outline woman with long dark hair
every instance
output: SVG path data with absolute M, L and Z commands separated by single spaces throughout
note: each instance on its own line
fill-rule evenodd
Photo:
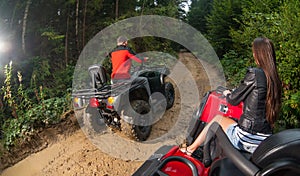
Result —
M 281 104 L 281 82 L 277 71 L 275 51 L 273 43 L 267 38 L 261 37 L 255 39 L 252 45 L 252 50 L 254 59 L 257 66 L 256 68 L 249 68 L 244 78 L 238 87 L 233 91 L 226 90 L 222 93 L 225 95 L 228 102 L 233 105 L 237 105 L 241 102 L 244 102 L 243 113 L 238 122 L 235 121 L 229 118 L 218 115 L 209 123 L 207 125 L 192 144 L 185 148 L 181 148 L 181 151 L 190 155 L 204 142 L 208 129 L 213 122 L 218 122 L 225 132 L 233 145 L 238 149 L 253 153 L 259 144 L 266 138 L 272 134 L 273 128 L 279 112 Z

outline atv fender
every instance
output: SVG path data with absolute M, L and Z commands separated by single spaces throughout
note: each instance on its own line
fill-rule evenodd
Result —
M 143 100 L 148 102 L 150 94 L 151 94 L 149 86 L 146 78 L 142 77 L 138 77 L 131 82 L 130 88 L 125 91 L 121 94 L 116 97 L 114 104 L 114 109 L 119 113 L 121 113 L 121 109 L 122 111 L 129 103 L 130 102 L 134 100 Z
M 174 147 L 175 146 L 163 146 L 159 148 L 155 153 L 151 155 L 149 159 L 143 163 L 143 164 L 132 176 L 150 175 L 157 167 L 160 163 L 160 161 L 158 161 Z

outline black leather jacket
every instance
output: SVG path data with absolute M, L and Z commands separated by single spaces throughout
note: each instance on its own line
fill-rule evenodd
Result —
M 239 86 L 226 97 L 228 102 L 233 105 L 238 105 L 242 100 L 244 104 L 243 109 L 243 113 L 238 123 L 241 128 L 246 131 L 252 133 L 258 133 L 256 132 L 267 134 L 271 134 L 272 130 L 270 125 L 266 119 L 266 104 L 267 86 L 267 82 L 265 74 L 263 70 L 259 68 L 249 68 L 244 78 L 241 82 Z

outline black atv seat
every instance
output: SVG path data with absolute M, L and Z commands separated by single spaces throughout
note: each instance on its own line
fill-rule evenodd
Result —
M 289 129 L 284 131 L 277 133 L 271 136 L 262 142 L 258 147 L 253 154 L 251 159 L 253 163 L 263 169 L 263 173 L 267 172 L 268 173 L 272 173 L 276 171 L 276 175 L 296 175 L 294 174 L 300 175 L 300 129 Z
M 290 129 L 282 131 L 271 136 L 262 142 L 252 155 L 250 160 L 242 155 L 238 150 L 236 150 L 230 142 L 227 136 L 219 125 L 218 123 L 214 123 L 210 128 L 207 135 L 210 139 L 207 138 L 207 142 L 204 147 L 204 155 L 203 162 L 208 166 L 211 162 L 209 151 L 209 146 L 214 137 L 218 138 L 217 139 L 218 145 L 222 150 L 225 157 L 222 159 L 218 160 L 212 164 L 210 172 L 213 176 L 215 174 L 219 176 L 224 175 L 265 175 L 263 176 L 270 175 L 280 176 L 285 175 L 300 175 L 300 129 Z M 232 169 L 234 173 L 230 173 Z
M 108 79 L 107 76 L 106 71 L 104 67 L 100 65 L 93 65 L 89 67 L 88 70 L 92 80 L 91 79 L 92 85 L 92 87 L 95 88 L 100 88 L 106 84 L 107 84 Z

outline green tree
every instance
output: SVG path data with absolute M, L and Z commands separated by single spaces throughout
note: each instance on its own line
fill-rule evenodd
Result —
M 230 30 L 231 30 L 239 29 L 240 24 L 236 21 L 241 17 L 242 11 L 243 1 L 237 0 L 223 0 L 221 1 L 213 1 L 213 4 L 211 14 L 208 16 L 207 21 L 208 34 L 207 35 L 208 39 L 214 48 L 218 56 L 220 57 L 228 51 L 232 49 L 232 39 L 230 35 Z
M 194 27 L 198 30 L 203 34 L 207 34 L 207 18 L 210 13 L 211 13 L 212 5 L 213 0 L 192 0 L 191 2 L 191 6 L 190 10 L 187 15 L 188 23 Z
M 279 0 L 275 1 L 264 1 L 264 3 L 260 3 L 256 0 L 251 1 L 252 5 L 256 4 L 258 6 L 250 6 L 253 8 L 243 8 L 243 17 L 240 22 L 241 26 L 239 30 L 232 30 L 231 33 L 234 43 L 233 47 L 240 57 L 241 58 L 251 58 L 251 44 L 254 38 L 261 36 L 269 37 L 274 42 L 276 50 L 277 60 L 279 73 L 283 84 L 283 96 L 282 111 L 279 122 L 281 127 L 287 128 L 294 127 L 299 127 L 300 115 L 300 95 L 299 91 L 300 84 L 299 80 L 300 74 L 300 41 L 299 37 L 300 33 L 300 22 L 299 18 L 300 2 L 296 0 L 284 1 Z

